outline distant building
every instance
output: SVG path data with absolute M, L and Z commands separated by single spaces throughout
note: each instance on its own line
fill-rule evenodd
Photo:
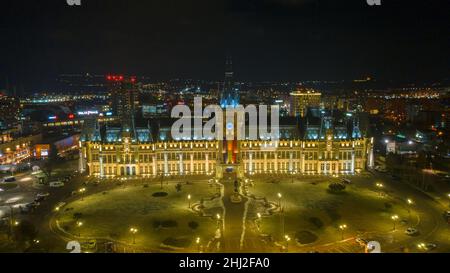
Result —
M 122 75 L 109 75 L 107 77 L 111 94 L 112 102 L 112 108 L 113 114 L 121 118 L 122 125 L 128 130 L 132 130 L 134 125 L 132 124 L 134 115 L 135 115 L 137 107 L 139 104 L 139 98 L 138 100 L 139 93 L 138 89 L 136 85 L 136 77 L 126 77 Z
M 19 163 L 24 160 L 30 159 L 34 148 L 34 145 L 42 140 L 42 134 L 32 135 L 22 137 L 17 135 L 17 137 L 13 134 L 8 134 L 8 136 L 4 135 L 2 136 L 3 140 L 7 140 L 2 143 L 0 141 L 0 165 L 9 164 L 15 164 Z
M 0 130 L 5 129 L 15 128 L 18 122 L 18 119 L 20 107 L 20 100 L 14 97 L 5 96 L 1 94 L 0 95 Z
M 308 107 L 316 107 L 320 105 L 321 101 L 321 93 L 311 90 L 302 88 L 295 91 L 290 94 L 291 96 L 291 114 L 292 116 L 301 117 L 305 117 L 306 113 Z

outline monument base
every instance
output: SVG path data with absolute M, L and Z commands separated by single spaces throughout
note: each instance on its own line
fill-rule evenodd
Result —
M 240 194 L 236 193 L 234 194 L 230 197 L 230 201 L 233 203 L 240 203 L 242 202 L 242 198 Z

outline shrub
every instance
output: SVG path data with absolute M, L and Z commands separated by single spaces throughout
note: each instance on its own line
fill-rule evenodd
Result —
M 298 242 L 302 244 L 309 244 L 314 242 L 319 238 L 315 234 L 309 231 L 300 231 L 295 234 L 295 237 Z
M 192 229 L 194 230 L 198 228 L 199 225 L 198 222 L 194 221 L 192 221 L 188 223 L 188 226 Z
M 347 187 L 343 184 L 339 183 L 334 183 L 330 184 L 328 188 L 330 189 L 328 190 L 334 193 L 338 193 L 343 192 L 346 188 Z
M 82 218 L 83 214 L 78 212 L 73 214 L 73 219 L 78 220 L 78 219 Z
M 165 197 L 169 194 L 166 192 L 156 192 L 151 195 L 154 197 Z
M 324 224 L 323 223 L 319 218 L 315 217 L 310 217 L 312 218 L 309 218 L 310 223 L 311 223 L 318 229 L 322 228 Z
M 392 208 L 392 204 L 390 203 L 386 203 L 388 202 L 384 203 L 385 209 L 388 210 Z

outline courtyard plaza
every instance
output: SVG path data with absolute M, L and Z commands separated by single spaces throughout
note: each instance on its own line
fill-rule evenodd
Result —
M 258 176 L 238 180 L 240 202 L 232 202 L 231 198 L 235 193 L 235 176 L 226 176 L 222 179 L 207 178 L 199 179 L 186 177 L 146 180 L 103 180 L 99 183 L 121 184 L 109 190 L 93 193 L 88 189 L 83 198 L 78 197 L 65 205 L 65 209 L 52 217 L 53 231 L 66 241 L 71 239 L 88 240 L 96 239 L 103 242 L 116 242 L 116 251 L 169 252 L 364 252 L 366 248 L 356 242 L 356 238 L 380 242 L 383 252 L 419 252 L 418 243 L 437 243 L 439 251 L 450 251 L 449 228 L 440 216 L 440 207 L 416 191 L 392 181 L 387 177 L 369 173 L 347 177 L 350 181 L 345 190 L 338 193 L 329 192 L 329 183 L 342 181 L 343 177 L 313 176 Z M 410 227 L 416 228 L 421 232 L 416 236 L 407 236 L 404 231 Z M 175 188 L 178 183 L 182 189 Z M 413 204 L 407 202 L 412 198 Z

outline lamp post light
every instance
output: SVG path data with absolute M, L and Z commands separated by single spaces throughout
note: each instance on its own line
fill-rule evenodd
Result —
M 392 221 L 393 219 L 393 229 L 395 232 L 396 228 L 396 222 L 399 218 L 399 216 L 397 215 L 393 215 L 394 216 L 391 216 Z
M 133 240 L 133 244 L 137 243 L 136 242 L 135 239 L 135 235 L 138 231 L 138 229 L 133 227 L 131 229 L 130 227 L 130 232 L 132 235 Z
M 220 214 L 216 214 L 217 224 L 217 228 L 220 228 L 220 222 L 221 218 Z
M 286 245 L 286 252 L 288 252 L 289 242 L 291 239 L 288 235 L 285 235 Z
M 82 227 L 84 223 L 81 221 L 77 221 L 76 225 L 78 229 L 79 233 L 79 237 L 81 237 L 81 227 Z
M 262 217 L 261 213 L 257 213 L 257 221 L 256 221 L 258 229 L 260 228 L 261 221 Z
M 345 224 L 341 225 L 340 224 L 339 228 L 341 231 L 341 240 L 344 240 L 344 232 L 347 228 L 347 225 Z
M 197 237 L 196 240 L 197 249 L 199 253 L 201 252 L 200 249 L 200 237 Z
M 187 196 L 188 200 L 188 208 L 191 208 L 191 195 L 190 194 Z
M 282 197 L 283 197 L 281 193 L 279 193 L 277 194 L 278 198 L 278 204 L 280 211 L 280 217 L 281 231 L 280 235 L 282 238 L 285 233 L 285 227 L 284 210 L 281 201 Z
M 421 250 L 426 250 L 426 244 L 424 243 L 420 243 L 416 246 Z
M 278 198 L 278 205 L 281 211 L 281 204 L 282 194 L 280 193 L 277 194 Z
M 382 196 L 382 189 L 384 188 L 384 184 L 380 183 L 376 183 L 376 186 L 379 190 L 379 195 Z
M 411 221 L 411 209 L 414 204 L 414 201 L 411 199 L 407 199 L 408 209 L 409 218 Z
M 79 192 L 81 195 L 81 201 L 84 201 L 84 193 L 86 190 L 86 188 L 81 188 L 80 190 L 79 188 Z

